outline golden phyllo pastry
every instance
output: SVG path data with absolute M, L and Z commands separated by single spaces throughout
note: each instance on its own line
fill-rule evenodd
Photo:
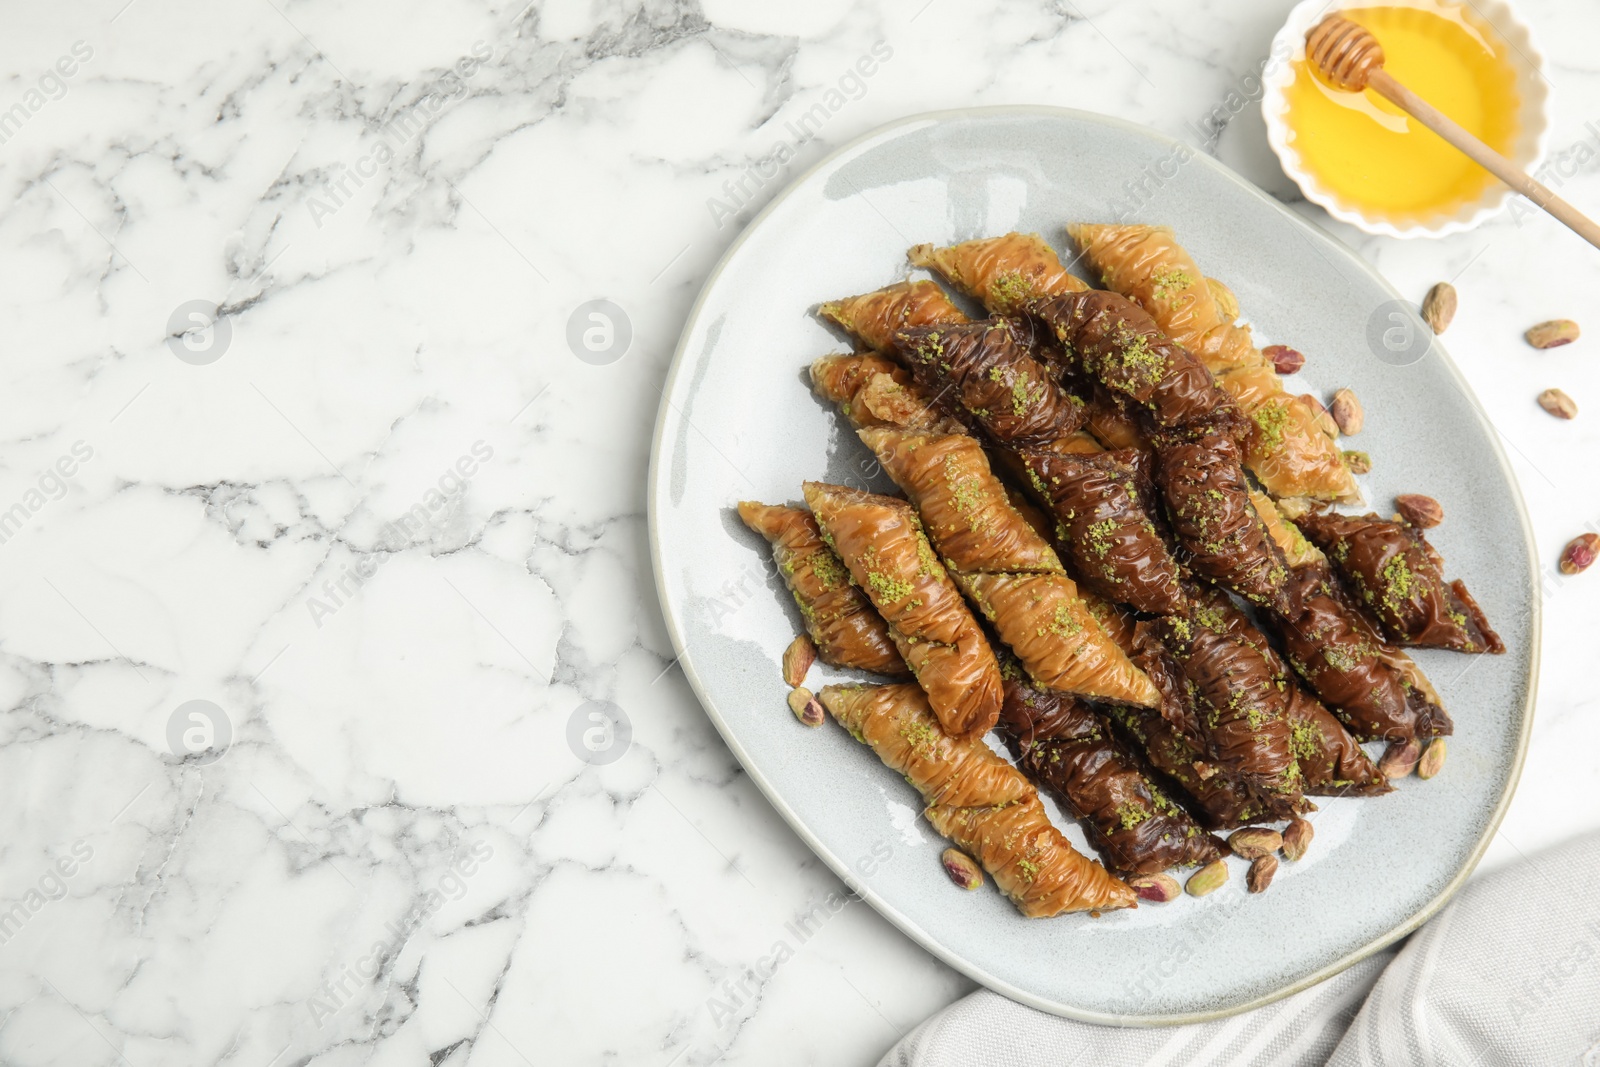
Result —
M 962 433 L 963 425 L 944 412 L 912 379 L 910 372 L 882 355 L 864 352 L 845 355 L 832 355 L 819 358 L 810 367 L 811 380 L 816 393 L 835 404 L 855 427 L 888 426 Z
M 1159 699 L 1154 687 L 1105 633 L 1048 543 L 1012 505 L 1004 487 L 992 472 L 982 447 L 971 436 L 921 433 L 880 427 L 861 430 L 859 435 L 920 511 L 927 533 L 957 585 L 970 597 L 1038 684 L 1054 690 L 1107 701 L 1153 706 Z
M 999 237 L 974 240 L 942 248 L 923 243 L 909 250 L 909 259 L 913 265 L 937 272 L 962 294 L 980 301 L 992 315 L 1011 315 L 1019 313 L 1027 302 L 1038 297 L 1085 290 L 1089 286 L 1064 268 L 1056 254 L 1040 235 L 1013 232 Z
M 1069 912 L 1137 906 L 1133 891 L 1095 862 L 1076 851 L 1049 819 L 1032 783 L 978 738 L 956 739 L 943 734 L 922 690 L 908 684 L 876 687 L 828 686 L 819 695 L 824 706 L 856 739 L 870 746 L 883 762 L 917 788 L 928 805 L 924 813 L 933 827 L 978 861 L 1026 917 L 1047 917 Z
M 897 283 L 872 292 L 822 304 L 818 310 L 822 316 L 838 325 L 858 341 L 875 351 L 891 351 L 895 335 L 902 330 L 919 326 L 966 322 L 968 317 L 952 304 L 945 292 L 935 282 L 923 280 Z
M 885 623 L 833 551 L 828 548 L 813 517 L 803 509 L 745 501 L 737 506 L 741 518 L 749 528 L 766 538 L 772 548 L 774 560 L 801 613 L 807 631 L 824 663 L 837 667 L 859 669 L 892 676 L 904 676 L 908 672 Z
M 888 624 L 905 661 L 926 692 L 944 730 L 953 736 L 982 736 L 998 718 L 1003 691 L 997 663 L 988 641 L 929 543 L 913 508 L 904 500 L 825 483 L 806 482 L 804 495 L 829 543 Z

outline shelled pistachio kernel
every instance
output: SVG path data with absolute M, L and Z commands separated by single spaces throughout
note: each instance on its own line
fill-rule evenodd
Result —
M 1135 877 L 1127 883 L 1135 892 L 1140 900 L 1161 903 L 1169 902 L 1182 894 L 1182 890 L 1175 878 L 1163 873 Z
M 1264 892 L 1269 886 L 1279 867 L 1279 862 L 1277 856 L 1270 854 L 1266 854 L 1255 859 L 1248 870 L 1246 879 L 1248 891 L 1253 894 Z
M 807 634 L 800 634 L 792 641 L 783 654 L 782 661 L 782 669 L 785 682 L 793 688 L 801 686 L 806 676 L 817 657 L 816 646 Z
M 1423 302 L 1421 312 L 1423 318 L 1434 334 L 1442 334 L 1447 329 L 1457 310 L 1458 300 L 1455 288 L 1449 282 L 1441 282 L 1431 287 Z
M 982 886 L 984 881 L 983 873 L 975 861 L 965 853 L 952 847 L 945 849 L 941 856 L 941 863 L 953 883 L 966 890 L 975 890 Z
M 1558 319 L 1539 323 L 1526 331 L 1525 338 L 1532 347 L 1543 350 L 1568 344 L 1578 339 L 1580 332 L 1577 322 L 1567 319 Z
M 1423 753 L 1416 766 L 1416 773 L 1419 778 L 1425 780 L 1433 778 L 1441 771 L 1444 764 L 1447 752 L 1446 740 L 1442 736 L 1433 739 Z
M 1220 858 L 1202 867 L 1188 878 L 1185 888 L 1190 896 L 1201 897 L 1208 895 L 1220 888 L 1227 882 L 1229 876 L 1226 861 Z
M 790 709 L 801 723 L 809 727 L 820 727 L 826 719 L 822 703 L 810 690 L 803 687 L 798 687 L 791 690 L 786 698 Z
M 1314 836 L 1314 829 L 1310 821 L 1299 817 L 1293 818 L 1283 833 L 1282 855 L 1290 861 L 1297 861 L 1303 857 L 1308 849 Z
M 1406 777 L 1412 773 L 1421 755 L 1420 745 L 1415 740 L 1404 742 L 1392 742 L 1378 763 L 1378 769 L 1386 778 L 1393 779 Z
M 1305 356 L 1297 350 L 1285 345 L 1270 345 L 1262 350 L 1263 354 L 1272 365 L 1279 376 L 1296 374 L 1304 365 L 1306 361 Z
M 1266 827 L 1246 827 L 1231 834 L 1228 839 L 1228 845 L 1234 854 L 1244 859 L 1253 860 L 1281 848 L 1283 841 L 1282 837 L 1278 832 Z
M 1562 574 L 1571 575 L 1579 573 L 1589 568 L 1600 554 L 1600 536 L 1592 532 L 1587 532 L 1576 537 L 1565 546 L 1559 562 L 1559 568 Z
M 1399 513 L 1406 521 L 1419 528 L 1427 529 L 1438 526 L 1443 520 L 1443 509 L 1439 502 L 1432 497 L 1420 494 L 1402 494 L 1395 497 L 1396 507 Z
M 1329 406 L 1329 413 L 1343 435 L 1352 436 L 1359 433 L 1364 428 L 1364 410 L 1355 393 L 1347 388 L 1342 388 L 1335 393 Z
M 1578 409 L 1575 401 L 1563 391 L 1557 388 L 1549 388 L 1538 394 L 1537 401 L 1541 408 L 1553 416 L 1565 420 L 1571 420 L 1577 415 Z

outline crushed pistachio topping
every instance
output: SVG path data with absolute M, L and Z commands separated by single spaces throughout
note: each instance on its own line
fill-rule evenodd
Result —
M 990 524 L 984 508 L 984 495 L 982 491 L 982 480 L 975 471 L 963 471 L 954 452 L 947 453 L 943 461 L 943 471 L 950 498 L 959 515 L 965 520 L 969 530 L 976 533 L 985 531 Z
M 1147 819 L 1151 817 L 1151 812 L 1132 802 L 1126 802 L 1117 806 L 1116 813 L 1122 830 L 1131 830 Z
M 1420 584 L 1411 571 L 1403 555 L 1396 555 L 1384 566 L 1382 573 L 1385 589 L 1383 600 L 1384 604 L 1389 610 L 1398 614 L 1415 593 L 1420 592 Z
M 1013 415 L 1021 417 L 1029 407 L 1043 400 L 1047 394 L 1047 385 L 1042 381 L 1034 381 L 1025 374 L 1019 373 L 1012 382 L 1011 386 Z
M 1000 272 L 990 281 L 988 305 L 996 311 L 1005 312 L 1013 310 L 1030 299 L 1035 295 L 1034 286 L 1024 273 L 1018 270 Z
M 913 720 L 904 725 L 900 731 L 900 736 L 906 740 L 913 749 L 936 749 L 944 739 L 944 734 L 923 720 Z
M 1090 525 L 1086 532 L 1086 538 L 1090 549 L 1096 557 L 1104 557 L 1110 550 L 1112 546 L 1112 538 L 1116 531 L 1116 522 L 1110 518 Z
M 1083 631 L 1083 624 L 1072 611 L 1069 603 L 1061 602 L 1056 605 L 1052 616 L 1052 620 L 1048 628 L 1049 632 L 1059 637 L 1066 637 L 1075 635 Z
M 1204 605 L 1196 605 L 1192 611 L 1193 618 L 1206 628 L 1215 633 L 1223 633 L 1227 628 L 1226 620 L 1221 611 L 1215 608 Z
M 880 572 L 869 572 L 868 577 L 869 584 L 876 598 L 886 603 L 894 603 L 909 597 L 914 587 L 908 580 L 893 578 Z
M 1152 292 L 1155 297 L 1161 299 L 1170 299 L 1175 292 L 1187 288 L 1193 284 L 1193 278 L 1183 269 L 1176 267 L 1165 267 L 1154 275 Z
M 830 591 L 849 582 L 848 574 L 839 560 L 831 551 L 817 551 L 811 555 L 810 561 L 812 572 L 824 591 Z M 783 572 L 787 575 L 793 570 L 791 565 Z
M 1320 749 L 1320 733 L 1312 722 L 1296 720 L 1290 723 L 1290 747 L 1297 759 L 1309 761 L 1315 759 Z
M 1125 392 L 1135 392 L 1140 382 L 1150 386 L 1159 383 L 1169 370 L 1166 358 L 1151 349 L 1148 337 L 1135 332 L 1125 324 L 1120 324 L 1113 338 L 1115 349 L 1104 361 L 1108 368 L 1116 373 L 1117 379 L 1106 383 Z
M 1258 442 L 1262 453 L 1276 452 L 1282 448 L 1284 437 L 1284 428 L 1288 418 L 1288 405 L 1282 402 L 1274 402 L 1263 406 L 1251 414 L 1258 430 Z

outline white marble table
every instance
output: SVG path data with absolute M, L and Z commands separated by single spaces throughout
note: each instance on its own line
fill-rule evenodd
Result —
M 898 115 L 967 104 L 1052 103 L 1108 112 L 1187 137 L 1292 202 L 1248 95 L 1252 71 L 1291 0 L 962 4 L 959 0 L 445 3 L 96 0 L 9 13 L 0 43 L 0 406 L 0 808 L 7 826 L 0 880 L 0 1063 L 96 1065 L 872 1063 L 900 1034 L 971 987 L 842 891 L 743 777 L 672 664 L 649 572 L 643 483 L 660 382 L 682 320 L 703 278 L 752 211 L 826 150 Z M 1549 221 L 1504 219 L 1471 235 L 1408 245 L 1337 229 L 1409 296 L 1453 277 L 1463 306 L 1447 342 L 1505 437 L 1549 563 L 1571 534 L 1600 524 L 1600 339 L 1535 354 L 1518 333 L 1541 318 L 1591 316 L 1600 258 Z M 1548 581 L 1542 697 L 1524 784 L 1486 863 L 1491 865 L 1600 823 L 1600 710 L 1593 705 L 1600 574 Z M 1563 195 L 1600 211 L 1600 76 L 1588 52 L 1600 15 L 1569 0 L 1524 3 L 1548 48 Z M 624 310 L 632 336 L 621 358 L 579 360 L 566 338 L 576 308 L 603 297 Z M 623 709 L 632 735 L 609 763 L 581 761 L 567 739 L 606 703 Z M 1586 408 L 1574 423 L 1554 421 L 1532 399 L 1556 384 Z M 799 936 L 790 924 L 820 903 L 825 917 Z

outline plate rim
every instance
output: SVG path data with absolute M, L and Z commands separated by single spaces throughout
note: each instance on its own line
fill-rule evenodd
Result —
M 1336 254 L 1382 286 L 1393 300 L 1408 303 L 1386 278 L 1348 246 L 1300 216 L 1212 156 L 1151 127 L 1099 113 L 1050 105 L 1000 105 L 919 112 L 878 126 L 835 148 L 783 187 L 740 231 L 707 275 L 689 311 L 662 382 L 647 472 L 647 516 L 651 563 L 658 602 L 677 660 L 701 707 L 748 776 L 795 834 L 861 899 L 933 956 L 983 986 L 1016 1002 L 1058 1016 L 1099 1025 L 1150 1028 L 1216 1021 L 1259 1008 L 1320 984 L 1410 934 L 1438 913 L 1470 878 L 1496 834 L 1520 782 L 1533 727 L 1542 652 L 1542 591 L 1534 532 L 1518 479 L 1501 445 L 1498 433 L 1472 388 L 1437 337 L 1433 339 L 1444 366 L 1472 408 L 1509 485 L 1522 530 L 1530 600 L 1529 637 L 1530 653 L 1521 727 L 1506 784 L 1468 858 L 1444 888 L 1406 920 L 1302 978 L 1240 1003 L 1204 1011 L 1153 1015 L 1128 1015 L 1090 1010 L 1038 996 L 992 974 L 942 944 L 863 881 L 823 843 L 771 783 L 752 766 L 752 760 L 706 692 L 685 645 L 665 587 L 658 508 L 663 485 L 662 440 L 689 341 L 698 326 L 704 305 L 723 272 L 766 218 L 815 175 L 852 151 L 912 126 L 1022 116 L 1046 117 L 1106 126 L 1152 138 L 1172 148 L 1185 147 L 1197 161 L 1297 227 L 1307 239 Z

